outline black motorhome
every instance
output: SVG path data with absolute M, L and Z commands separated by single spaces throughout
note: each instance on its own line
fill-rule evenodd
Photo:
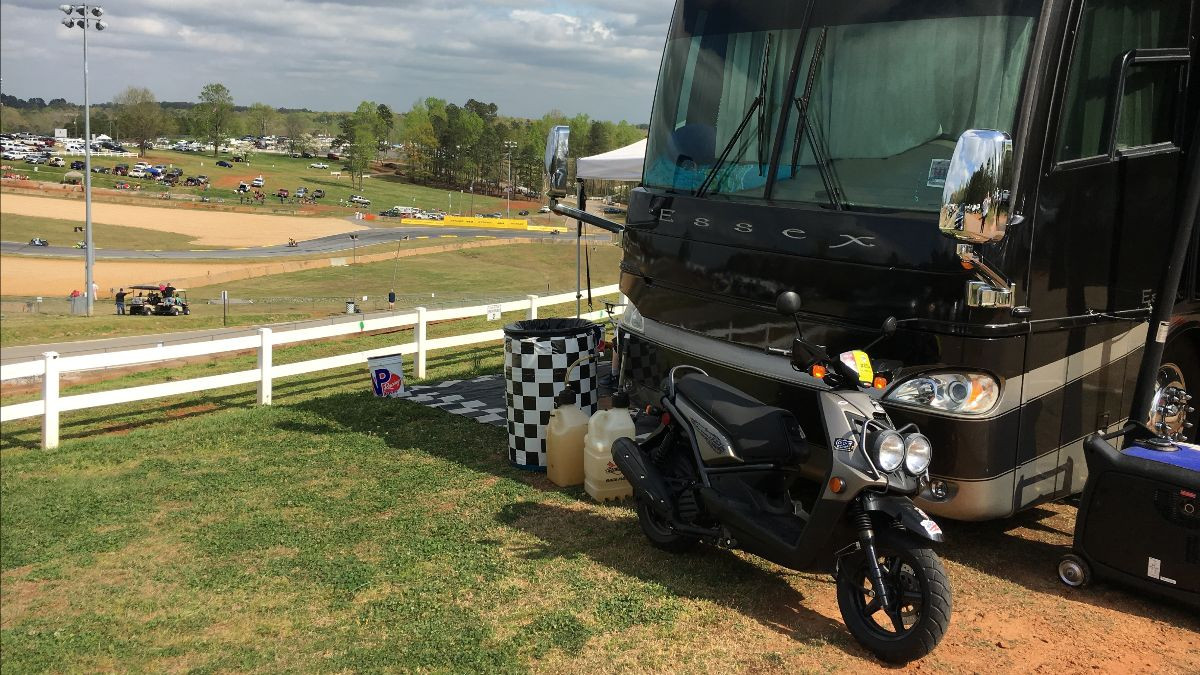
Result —
M 784 1 L 679 0 L 671 22 L 653 107 L 642 185 L 632 193 L 623 240 L 620 288 L 633 304 L 622 320 L 622 384 L 650 402 L 670 367 L 691 363 L 768 403 L 795 411 L 803 428 L 821 429 L 813 403 L 822 380 L 795 372 L 775 350 L 788 347 L 796 328 L 773 311 L 776 296 L 791 289 L 803 296 L 803 333 L 835 353 L 869 342 L 887 316 L 898 317 L 900 330 L 873 349 L 876 395 L 897 423 L 916 422 L 938 449 L 922 505 L 936 514 L 967 520 L 998 518 L 1082 490 L 1086 473 L 1081 444 L 1089 432 L 1119 428 L 1130 405 L 1154 294 L 1179 218 L 1182 189 L 1200 176 L 1185 175 L 1185 155 L 1195 144 L 1200 87 L 1193 74 L 1200 10 L 1195 0 L 834 0 Z M 1160 375 L 1160 382 L 1200 390 L 1200 263 L 1194 237 Z M 1159 422 L 1195 439 L 1183 411 Z

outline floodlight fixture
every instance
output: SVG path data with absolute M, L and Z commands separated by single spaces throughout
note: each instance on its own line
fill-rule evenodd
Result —
M 77 14 L 81 16 L 85 16 L 86 10 L 86 5 L 77 5 L 74 9 Z
M 74 6 L 67 4 L 59 5 L 59 9 L 65 14 L 70 15 L 74 10 Z
M 95 27 L 98 31 L 102 31 L 106 29 L 108 25 L 104 20 L 100 20 L 95 23 Z
M 101 17 L 103 14 L 103 8 L 96 6 L 89 8 L 92 15 L 97 18 Z
M 70 28 L 74 27 L 74 19 L 69 17 L 65 17 L 60 21 L 64 26 Z

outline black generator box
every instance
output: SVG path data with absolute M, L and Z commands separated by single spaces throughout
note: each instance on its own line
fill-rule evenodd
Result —
M 1084 441 L 1089 474 L 1076 521 L 1074 554 L 1062 560 L 1058 571 L 1065 584 L 1081 586 L 1091 578 L 1107 579 L 1200 607 L 1200 447 L 1179 443 L 1167 451 L 1136 442 L 1120 452 L 1098 435 Z

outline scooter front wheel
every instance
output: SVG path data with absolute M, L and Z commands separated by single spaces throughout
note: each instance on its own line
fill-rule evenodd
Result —
M 892 663 L 906 663 L 923 657 L 932 651 L 942 639 L 948 626 L 952 610 L 951 593 L 946 573 L 936 554 L 918 539 L 897 530 L 883 529 L 876 533 L 876 551 L 889 601 L 886 607 L 868 572 L 867 559 L 861 551 L 846 557 L 839 564 L 837 575 L 837 593 L 839 608 L 847 627 L 856 640 L 882 660 Z

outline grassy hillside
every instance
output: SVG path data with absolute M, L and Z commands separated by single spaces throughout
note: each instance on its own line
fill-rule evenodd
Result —
M 423 209 L 439 209 L 466 214 L 505 211 L 505 200 L 492 197 L 475 196 L 409 184 L 393 174 L 366 178 L 362 190 L 352 187 L 348 171 L 339 179 L 329 174 L 341 168 L 342 162 L 322 158 L 308 159 L 272 154 L 251 154 L 248 162 L 233 162 L 229 153 L 223 153 L 215 160 L 211 154 L 187 153 L 168 150 L 151 150 L 142 161 L 135 158 L 93 157 L 94 166 L 112 167 L 119 163 L 131 165 L 138 161 L 181 167 L 185 176 L 207 175 L 212 183 L 208 190 L 186 187 L 181 184 L 169 190 L 174 193 L 205 195 L 214 200 L 219 198 L 237 205 L 238 197 L 235 191 L 239 181 L 249 182 L 259 174 L 265 178 L 264 191 L 271 196 L 281 187 L 293 192 L 300 186 L 323 189 L 327 196 L 318 203 L 325 208 L 348 212 L 363 209 L 338 206 L 338 201 L 348 199 L 351 194 L 361 194 L 372 200 L 370 211 L 378 212 L 395 205 L 413 205 Z M 143 185 L 140 195 L 149 198 L 164 190 L 156 181 L 133 179 L 103 174 L 93 174 L 93 187 L 111 189 L 119 180 Z M 69 168 L 38 166 L 35 173 L 32 165 L 16 162 L 12 164 L 15 171 L 35 179 L 58 182 Z M 318 162 L 329 164 L 329 169 L 312 169 L 309 164 Z M 232 162 L 233 168 L 223 168 L 215 165 L 221 159 Z M 82 157 L 66 157 L 68 167 L 71 162 Z

